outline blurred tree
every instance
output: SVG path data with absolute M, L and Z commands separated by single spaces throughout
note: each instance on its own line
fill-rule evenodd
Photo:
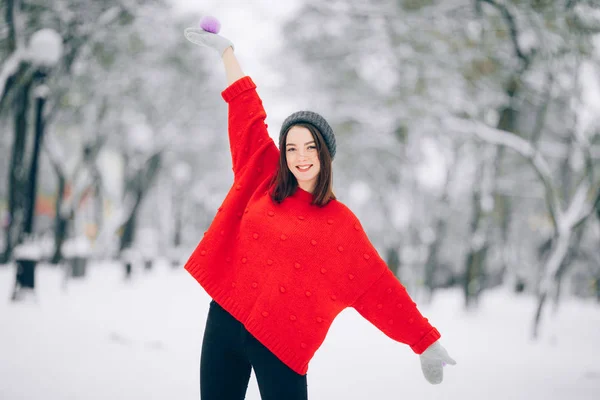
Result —
M 460 146 L 468 137 L 458 134 L 449 135 L 448 117 L 457 116 L 476 120 L 529 141 L 535 153 L 545 154 L 553 170 L 558 168 L 565 179 L 556 184 L 562 193 L 559 203 L 573 197 L 582 176 L 591 185 L 593 134 L 573 131 L 579 115 L 581 86 L 577 78 L 581 66 L 597 57 L 591 40 L 598 31 L 597 9 L 592 1 L 533 2 L 481 0 L 412 2 L 379 0 L 361 4 L 341 0 L 325 3 L 306 0 L 301 11 L 287 23 L 285 31 L 286 45 L 280 56 L 295 79 L 290 82 L 290 91 L 309 98 L 332 116 L 337 133 L 350 152 L 338 156 L 343 178 L 369 176 L 365 180 L 389 202 L 397 198 L 398 188 L 415 187 L 411 201 L 394 203 L 409 208 L 410 224 L 423 231 L 436 233 L 419 236 L 427 239 L 429 256 L 424 259 L 426 283 L 430 287 L 445 260 L 463 266 L 461 274 L 467 306 L 485 288 L 506 281 L 504 275 L 527 276 L 529 289 L 537 260 L 533 260 L 537 243 L 546 239 L 545 234 L 556 235 L 540 214 L 544 187 L 533 183 L 540 172 L 528 169 L 527 163 L 504 151 L 505 141 L 496 141 L 499 147 L 476 144 L 455 163 L 443 166 L 457 170 L 453 174 L 445 173 L 446 184 L 426 185 L 428 175 L 419 174 L 420 169 L 427 165 L 426 144 L 432 140 L 441 148 Z M 365 206 L 366 226 L 383 243 L 381 222 L 391 224 L 390 208 Z M 377 178 L 382 170 L 396 174 L 397 187 Z M 453 233 L 441 251 L 432 238 L 444 237 L 444 230 Z M 573 237 L 574 242 L 593 240 L 583 235 Z M 594 192 L 592 185 L 588 190 L 588 207 Z M 447 224 L 440 224 L 435 215 L 443 215 Z M 451 184 L 448 177 L 453 175 L 462 177 Z M 437 255 L 441 258 L 436 266 L 432 261 Z M 387 211 L 387 218 L 374 218 Z M 397 232 L 409 238 L 410 232 Z M 390 153 L 406 157 L 388 157 Z
M 178 20 L 163 0 L 117 0 L 92 4 L 82 0 L 64 0 L 42 7 L 36 4 L 11 0 L 6 13 L 10 33 L 14 31 L 14 40 L 0 41 L 0 51 L 8 56 L 2 66 L 1 83 L 0 118 L 18 109 L 15 125 L 19 132 L 27 132 L 27 112 L 29 96 L 16 96 L 20 91 L 29 90 L 26 71 L 27 59 L 24 47 L 18 47 L 19 38 L 28 37 L 36 26 L 54 26 L 63 38 L 64 52 L 58 66 L 48 78 L 49 93 L 46 99 L 45 123 L 49 134 L 44 148 L 57 179 L 55 225 L 55 248 L 52 260 L 57 263 L 61 258 L 61 246 L 67 236 L 83 235 L 76 211 L 90 195 L 94 198 L 95 231 L 107 239 L 126 226 L 123 243 L 130 243 L 134 236 L 135 214 L 152 180 L 142 178 L 151 170 L 158 174 L 160 155 L 167 151 L 177 153 L 190 152 L 198 139 L 185 134 L 190 125 L 199 123 L 197 109 L 214 107 L 216 100 L 204 100 L 202 95 L 216 86 L 202 69 L 203 62 L 199 54 L 183 50 L 182 27 L 191 22 Z M 26 189 L 24 176 L 27 145 L 25 134 L 15 134 L 9 189 L 10 196 L 9 207 L 10 222 L 6 230 L 4 259 L 8 260 L 15 239 L 23 228 L 22 207 L 31 191 Z M 137 200 L 135 208 L 123 201 L 128 195 L 119 198 L 118 190 L 109 187 L 104 175 L 112 171 L 102 171 L 98 161 L 106 152 L 121 151 L 125 166 L 125 193 L 131 192 Z M 135 121 L 127 120 L 133 115 L 141 118 L 151 130 L 147 145 L 133 149 L 127 135 L 136 128 Z M 205 120 L 205 141 L 209 144 L 213 142 L 212 130 L 215 124 Z M 104 220 L 106 201 L 115 204 L 116 210 L 108 221 Z M 146 161 L 156 168 L 144 170 Z
M 49 86 L 54 87 L 51 77 L 70 76 L 73 64 L 78 58 L 80 52 L 94 39 L 94 35 L 117 21 L 122 22 L 130 17 L 128 9 L 136 3 L 129 1 L 89 5 L 86 1 L 77 0 L 59 1 L 51 7 L 42 7 L 35 3 L 11 0 L 7 3 L 5 18 L 9 33 L 6 41 L 0 43 L 0 51 L 8 56 L 2 66 L 2 73 L 0 77 L 0 116 L 12 110 L 14 114 L 14 135 L 9 184 L 9 212 L 10 220 L 5 233 L 5 248 L 2 261 L 6 262 L 9 258 L 14 244 L 22 239 L 22 234 L 33 230 L 33 222 L 36 199 L 36 181 L 29 179 L 29 186 L 26 179 L 36 175 L 41 145 L 45 114 L 42 106 L 47 102 L 53 104 L 59 96 L 51 90 L 44 90 L 45 96 L 38 96 L 39 122 L 31 155 L 30 168 L 25 167 L 23 163 L 27 151 L 26 140 L 29 134 L 28 121 L 31 91 L 47 73 L 40 70 L 38 60 L 47 57 L 50 53 L 49 44 L 44 41 L 39 49 L 26 45 L 26 38 L 31 38 L 37 27 L 55 27 L 64 45 L 64 52 L 59 53 L 54 61 L 57 65 L 49 79 Z M 139 4 L 147 2 L 139 0 Z

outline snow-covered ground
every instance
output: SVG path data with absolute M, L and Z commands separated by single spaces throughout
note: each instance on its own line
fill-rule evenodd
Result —
M 122 269 L 114 263 L 93 264 L 85 281 L 69 281 L 65 290 L 61 270 L 43 265 L 37 272 L 37 302 L 11 303 L 9 299 L 14 277 L 13 266 L 0 267 L 0 400 L 134 399 L 199 399 L 199 359 L 201 342 L 209 299 L 198 284 L 181 268 L 173 269 L 162 262 L 151 274 L 135 269 L 132 281 L 124 282 Z M 546 399 L 597 399 L 600 392 L 600 307 L 597 303 L 566 300 L 555 318 L 545 318 L 541 340 L 531 343 L 529 335 L 534 302 L 531 297 L 516 297 L 501 290 L 486 293 L 478 312 L 464 313 L 459 291 L 440 292 L 432 304 L 421 309 L 443 334 L 443 343 L 459 364 L 445 369 L 444 383 L 436 386 L 429 385 L 421 375 L 418 359 L 407 346 L 393 342 L 351 310 L 344 311 L 333 325 L 326 341 L 313 360 L 308 373 L 309 398 L 313 400 L 348 399 L 454 399 L 469 400 Z M 252 376 L 246 399 L 260 399 L 256 382 Z

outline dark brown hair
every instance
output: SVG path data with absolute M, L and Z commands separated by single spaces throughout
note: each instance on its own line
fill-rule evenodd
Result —
M 271 197 L 274 202 L 280 203 L 286 198 L 294 193 L 298 186 L 297 179 L 289 169 L 287 165 L 286 139 L 290 130 L 293 126 L 299 126 L 308 129 L 312 135 L 316 143 L 320 165 L 320 171 L 317 178 L 317 182 L 313 194 L 313 200 L 311 204 L 323 207 L 331 200 L 336 199 L 332 189 L 332 160 L 329 151 L 321 134 L 317 128 L 310 124 L 299 123 L 291 126 L 281 136 L 279 144 L 280 154 L 279 167 L 271 182 Z

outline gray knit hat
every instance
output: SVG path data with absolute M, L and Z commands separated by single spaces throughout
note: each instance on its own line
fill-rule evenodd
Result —
M 317 128 L 323 137 L 332 159 L 334 158 L 336 151 L 336 143 L 334 134 L 332 128 L 322 116 L 312 111 L 298 111 L 286 118 L 282 125 L 279 138 L 280 141 L 285 132 L 293 125 L 301 123 L 307 123 Z

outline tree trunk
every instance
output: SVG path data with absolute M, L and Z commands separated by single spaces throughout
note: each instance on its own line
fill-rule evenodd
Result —
M 436 221 L 435 237 L 433 242 L 429 245 L 427 258 L 425 264 L 425 286 L 427 290 L 426 302 L 430 304 L 433 300 L 433 296 L 435 291 L 435 274 L 439 261 L 439 253 L 444 241 L 447 225 L 446 220 L 441 218 Z
M 175 206 L 175 210 L 174 214 L 175 220 L 174 232 L 173 243 L 174 248 L 178 248 L 180 246 L 181 242 L 181 235 L 182 223 L 181 218 L 182 220 L 181 202 L 182 202 L 180 198 L 176 198 L 180 204 L 176 204 Z
M 539 327 L 541 323 L 541 317 L 545 303 L 555 280 L 558 272 L 568 253 L 570 241 L 572 236 L 572 231 L 570 231 L 560 233 L 552 242 L 552 249 L 544 267 L 544 274 L 541 282 L 539 286 L 538 303 L 538 307 L 535 315 L 532 334 L 534 339 L 538 338 L 539 332 Z
M 483 222 L 483 211 L 481 205 L 480 192 L 474 191 L 472 196 L 473 202 L 473 216 L 471 222 L 471 240 L 464 270 L 463 289 L 465 300 L 465 307 L 468 308 L 476 304 L 476 298 L 479 292 L 481 284 L 481 273 L 483 268 L 485 253 L 480 252 L 484 243 L 479 242 L 487 239 L 483 237 L 478 237 L 482 230 L 481 226 Z
M 140 190 L 136 194 L 135 204 L 134 205 L 130 215 L 124 225 L 123 232 L 121 239 L 120 247 L 120 251 L 131 247 L 134 241 L 135 237 L 135 233 L 137 213 L 143 194 Z
M 135 237 L 136 218 L 139 207 L 144 197 L 156 176 L 160 166 L 161 156 L 161 152 L 157 152 L 150 157 L 141 170 L 137 171 L 135 176 L 132 179 L 127 186 L 128 190 L 134 194 L 134 204 L 132 208 L 131 213 L 124 225 L 123 233 L 121 238 L 120 251 L 130 247 L 134 243 Z
M 24 206 L 27 202 L 27 196 L 25 192 L 25 178 L 26 174 L 25 161 L 27 130 L 27 114 L 29 107 L 29 95 L 32 83 L 31 81 L 27 81 L 23 86 L 17 89 L 18 91 L 15 103 L 15 112 L 14 139 L 9 170 L 8 191 L 9 195 L 8 208 L 9 221 L 5 231 L 5 241 L 6 247 L 1 262 L 6 263 L 11 259 L 13 245 L 20 240 L 23 220 L 23 210 Z
M 101 231 L 104 221 L 104 209 L 102 188 L 101 179 L 99 172 L 95 169 L 93 170 L 95 186 L 94 187 L 94 210 L 95 232 L 95 236 Z
M 26 192 L 29 201 L 26 203 L 24 223 L 23 226 L 23 233 L 26 235 L 31 235 L 34 231 L 34 224 L 37 193 L 37 182 L 41 144 L 43 140 L 44 130 L 43 110 L 46 99 L 42 96 L 37 98 L 36 103 L 36 110 L 35 115 L 36 121 L 33 151 L 30 164 L 29 175 L 27 182 L 27 188 Z
M 553 311 L 555 314 L 558 310 L 560 303 L 562 288 L 564 273 L 568 268 L 568 267 L 574 260 L 579 248 L 584 233 L 584 229 L 581 225 L 575 232 L 575 236 L 572 240 L 572 244 L 570 245 L 566 256 L 558 270 L 555 277 L 555 290 L 553 298 Z
M 58 185 L 57 194 L 57 199 L 55 207 L 54 239 L 54 253 L 51 260 L 52 263 L 57 264 L 62 260 L 62 245 L 66 237 L 68 224 L 68 219 L 63 216 L 61 212 L 62 205 L 64 201 L 64 195 L 66 184 L 66 179 L 64 175 L 57 170 Z

